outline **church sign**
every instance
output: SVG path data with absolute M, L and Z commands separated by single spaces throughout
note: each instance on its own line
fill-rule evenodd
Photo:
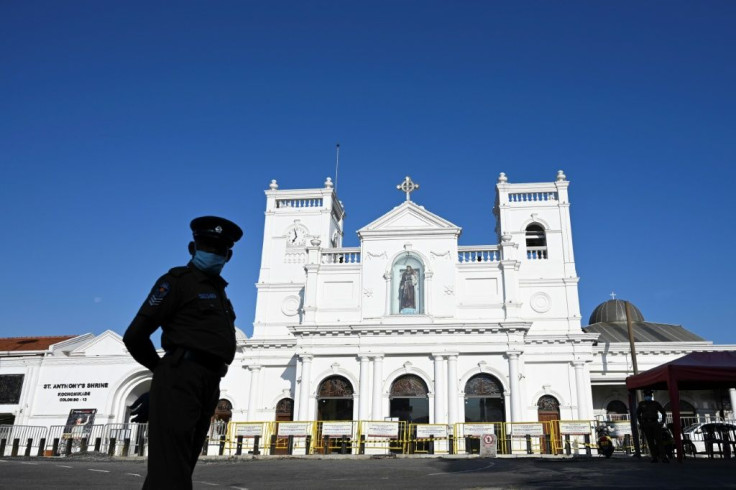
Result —
M 432 437 L 439 438 L 447 438 L 447 425 L 437 425 L 431 424 L 429 425 L 416 425 L 416 438 L 428 438 Z
M 398 422 L 366 422 L 364 428 L 364 432 L 370 437 L 381 437 L 398 438 L 399 426 Z
M 494 424 L 469 424 L 467 423 L 463 425 L 463 430 L 464 436 L 474 436 L 478 437 L 487 434 L 495 434 L 495 428 Z
M 543 423 L 522 423 L 516 424 L 516 423 L 511 426 L 512 428 L 512 437 L 518 437 L 535 436 L 540 436 L 540 437 L 544 435 L 543 427 Z
M 278 428 L 278 436 L 285 436 L 306 437 L 308 430 L 308 423 L 296 423 L 280 422 Z
M 261 423 L 240 424 L 236 424 L 235 435 L 238 436 L 242 436 L 248 438 L 254 437 L 261 436 L 263 431 L 263 427 Z
M 578 435 L 586 435 L 591 433 L 591 428 L 589 422 L 566 422 L 560 421 L 559 426 L 561 434 Z
M 323 422 L 322 427 L 322 435 L 325 436 L 337 437 L 346 436 L 351 436 L 353 431 L 353 422 Z

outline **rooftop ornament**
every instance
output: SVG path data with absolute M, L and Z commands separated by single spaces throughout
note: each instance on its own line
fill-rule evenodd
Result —
M 406 193 L 406 201 L 410 201 L 410 193 L 418 189 L 419 188 L 419 184 L 414 183 L 409 176 L 406 176 L 403 182 L 399 185 L 397 185 L 397 190 L 401 190 L 401 191 Z

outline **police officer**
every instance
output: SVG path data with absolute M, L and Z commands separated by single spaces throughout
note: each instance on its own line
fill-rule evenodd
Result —
M 647 390 L 644 392 L 645 398 L 638 404 L 636 415 L 639 423 L 645 435 L 653 463 L 659 460 L 663 462 L 668 462 L 668 458 L 665 454 L 662 425 L 666 420 L 666 415 L 661 404 L 653 399 L 653 390 Z
M 221 270 L 232 255 L 232 247 L 243 235 L 242 229 L 230 221 L 220 217 L 204 216 L 193 220 L 190 225 L 194 240 L 189 243 L 190 262 L 185 267 L 176 267 L 160 277 L 125 333 L 123 340 L 134 359 L 153 372 L 150 394 L 148 472 L 143 489 L 191 489 L 193 471 L 205 440 L 210 421 L 219 398 L 219 383 L 233 359 L 236 347 L 233 308 L 225 293 L 226 281 L 220 277 Z M 150 338 L 160 325 L 162 329 L 161 344 L 166 354 L 160 359 Z

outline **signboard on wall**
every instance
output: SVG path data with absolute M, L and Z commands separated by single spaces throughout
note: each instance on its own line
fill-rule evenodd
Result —
M 64 429 L 64 436 L 66 437 L 79 438 L 88 437 L 92 430 L 97 409 L 71 409 Z
M 64 414 L 73 406 L 91 406 L 102 407 L 106 405 L 111 391 L 111 383 L 103 380 L 99 373 L 91 370 L 80 376 L 76 371 L 73 375 L 66 375 L 61 370 L 53 372 L 53 376 L 44 377 L 35 388 L 36 394 L 33 410 L 33 414 Z M 105 376 L 108 380 L 110 376 Z

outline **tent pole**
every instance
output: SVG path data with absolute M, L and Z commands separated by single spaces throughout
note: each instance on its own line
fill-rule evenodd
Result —
M 631 427 L 632 437 L 634 444 L 634 454 L 633 456 L 638 458 L 641 457 L 641 450 L 639 434 L 637 421 L 636 414 L 637 407 L 636 396 L 637 390 L 628 390 L 629 406 L 630 423 Z
M 681 431 L 682 432 L 681 422 L 680 401 L 678 384 L 672 371 L 671 366 L 668 366 L 667 373 L 667 382 L 670 401 L 670 407 L 672 411 L 673 425 L 673 434 L 677 455 L 677 460 L 680 464 L 684 461 L 684 456 Z

